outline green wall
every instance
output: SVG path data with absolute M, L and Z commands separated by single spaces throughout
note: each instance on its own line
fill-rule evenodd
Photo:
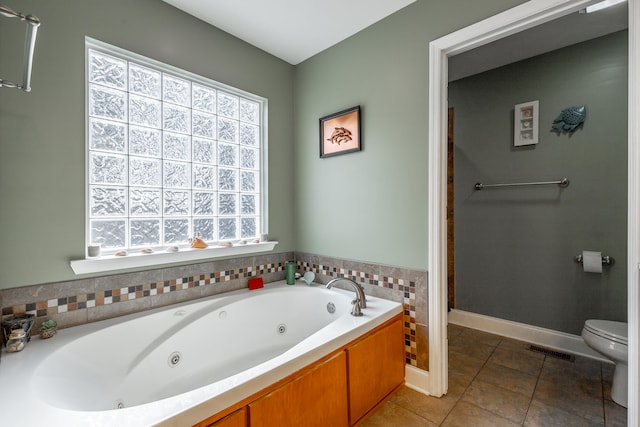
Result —
M 72 0 L 58 1 L 36 0 L 8 0 L 3 4 L 17 11 L 39 17 L 42 22 L 36 44 L 31 94 L 5 88 L 0 89 L 0 231 L 2 250 L 0 265 L 0 289 L 76 278 L 69 266 L 69 259 L 84 257 L 85 248 L 85 164 L 84 37 L 88 36 L 264 97 L 269 98 L 269 198 L 270 236 L 279 241 L 277 252 L 294 250 L 293 211 L 290 200 L 293 189 L 293 132 L 291 124 L 293 99 L 293 66 L 247 44 L 158 0 Z M 21 82 L 24 25 L 19 20 L 0 17 L 0 78 Z
M 456 308 L 579 335 L 585 320 L 595 318 L 626 321 L 627 259 L 627 30 L 449 83 L 449 105 L 454 108 L 455 180 Z M 539 99 L 539 144 L 513 148 L 513 105 Z M 586 123 L 572 134 L 558 134 L 551 131 L 551 124 L 560 111 L 572 105 L 587 105 Z M 572 259 L 583 250 L 600 251 L 615 258 L 615 265 L 604 269 L 603 274 L 585 273 Z M 489 189 L 478 192 L 473 190 L 474 182 L 501 183 L 557 180 L 565 177 L 571 180 L 570 186 L 564 190 L 554 186 Z
M 0 88 L 0 227 L 5 248 L 0 266 L 0 288 L 74 279 L 67 261 L 84 255 L 84 68 L 83 45 L 85 35 L 269 98 L 270 236 L 280 241 L 276 251 L 296 251 L 419 269 L 427 266 L 428 42 L 520 4 L 525 0 L 493 0 L 473 3 L 467 0 L 419 0 L 331 48 L 294 67 L 177 10 L 159 0 L 124 1 L 68 0 L 61 2 L 38 0 L 11 1 L 6 6 L 38 16 L 43 22 L 36 48 L 32 94 Z M 318 118 L 355 105 L 362 105 L 363 152 L 319 159 Z M 13 61 L 22 57 L 22 42 L 15 43 L 15 28 L 5 17 L 0 28 L 0 76 L 14 79 Z
M 475 2 L 459 0 L 419 0 L 405 8 L 337 45 L 296 66 L 294 91 L 295 187 L 296 249 L 300 251 L 356 260 L 423 269 L 427 268 L 428 100 L 428 48 L 431 41 L 478 21 L 515 6 L 524 1 L 502 0 Z M 363 152 L 319 159 L 318 118 L 355 105 L 362 105 Z

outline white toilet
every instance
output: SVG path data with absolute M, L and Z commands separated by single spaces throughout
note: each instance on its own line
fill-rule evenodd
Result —
M 627 386 L 628 356 L 627 323 L 614 321 L 590 319 L 586 321 L 582 332 L 582 336 L 586 344 L 590 347 L 613 361 L 615 365 L 611 394 L 612 400 L 622 406 L 627 407 L 627 399 L 628 391 Z

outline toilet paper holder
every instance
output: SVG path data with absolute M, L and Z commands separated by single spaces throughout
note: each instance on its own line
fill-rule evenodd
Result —
M 609 256 L 602 256 L 602 264 L 605 265 L 610 266 L 614 264 L 615 263 L 615 259 L 613 257 Z M 583 261 L 582 254 L 579 254 L 574 257 L 574 262 L 581 264 L 583 263 Z

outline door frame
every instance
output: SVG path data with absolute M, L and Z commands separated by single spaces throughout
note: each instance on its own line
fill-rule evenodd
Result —
M 429 87 L 428 212 L 428 258 L 427 262 L 429 275 L 428 297 L 429 313 L 429 372 L 424 387 L 431 395 L 440 396 L 446 393 L 448 388 L 447 327 L 446 177 L 447 100 L 448 74 L 448 57 L 453 56 L 584 8 L 599 0 L 532 0 L 431 42 L 429 46 Z M 627 298 L 629 345 L 629 391 L 628 426 L 640 426 L 638 406 L 640 396 L 639 355 L 640 328 L 639 321 L 640 293 L 638 289 L 638 272 L 640 257 L 640 155 L 640 121 L 636 120 L 640 112 L 640 36 L 640 9 L 635 0 L 629 0 L 629 36 L 628 161 L 628 269 Z

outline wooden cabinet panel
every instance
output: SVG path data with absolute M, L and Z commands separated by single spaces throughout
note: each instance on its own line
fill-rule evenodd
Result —
M 208 427 L 247 427 L 247 411 L 246 407 L 245 407 L 209 425 Z
M 393 390 L 404 382 L 404 341 L 402 320 L 400 319 L 347 349 L 348 360 L 350 422 L 351 426 L 374 407 Z
M 343 351 L 322 363 L 312 370 L 260 399 L 249 404 L 250 427 L 297 427 L 301 426 L 310 427 L 340 427 L 348 425 L 347 389 L 346 372 L 346 353 Z

